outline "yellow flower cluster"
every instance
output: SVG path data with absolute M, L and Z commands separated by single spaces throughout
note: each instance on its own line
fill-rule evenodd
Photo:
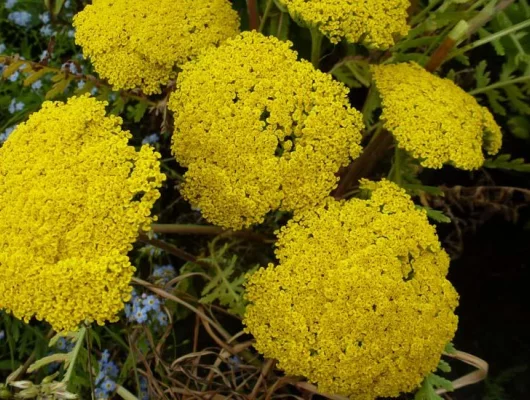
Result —
M 385 128 L 392 132 L 399 146 L 421 161 L 422 166 L 433 168 L 441 168 L 443 164 L 449 163 L 459 168 L 470 170 L 481 167 L 484 161 L 482 147 L 490 154 L 496 154 L 501 146 L 502 134 L 492 115 L 487 108 L 480 106 L 474 98 L 448 79 L 442 79 L 430 73 L 416 63 L 403 63 L 401 64 L 373 66 L 372 70 L 376 85 L 382 99 L 383 112 L 381 117 Z
M 406 36 L 409 30 L 407 23 L 407 10 L 410 5 L 410 0 L 281 0 L 292 16 L 310 26 L 318 29 L 334 43 L 338 43 L 343 38 L 352 43 L 362 42 L 371 47 L 386 49 L 395 44 L 394 36 Z
M 74 17 L 76 43 L 82 47 L 85 56 L 89 56 L 97 72 L 117 89 L 130 89 L 138 87 L 148 94 L 160 92 L 160 85 L 164 85 L 175 77 L 175 68 L 195 57 L 205 48 L 217 45 L 229 37 L 234 36 L 239 32 L 239 18 L 228 0 L 143 0 L 139 1 L 121 0 L 96 0 Z
M 348 90 L 343 84 L 333 81 L 331 76 L 314 69 L 310 63 L 297 60 L 297 54 L 290 49 L 291 44 L 253 32 L 246 32 L 235 38 L 228 40 L 218 48 L 209 50 L 196 60 L 185 65 L 177 80 L 177 89 L 170 98 L 169 107 L 175 114 L 175 129 L 172 149 L 178 161 L 188 169 L 181 193 L 194 205 L 200 208 L 207 219 L 220 226 L 236 229 L 260 222 L 269 211 L 278 209 L 294 211 L 319 205 L 337 184 L 336 172 L 359 154 L 362 124 L 361 115 L 348 104 Z
M 436 368 L 445 345 L 452 339 L 457 326 L 457 318 L 454 312 L 459 296 L 446 278 L 449 262 L 447 254 L 441 249 L 434 227 L 429 224 L 424 211 L 417 210 L 407 194 L 395 184 L 387 181 L 376 183 L 364 181 L 364 188 L 372 190 L 369 200 L 353 199 L 346 202 L 329 201 L 327 205 L 295 217 L 279 233 L 277 254 L 279 265 L 261 269 L 249 277 L 245 294 L 249 301 L 244 322 L 256 341 L 255 347 L 267 357 L 278 359 L 280 367 L 290 374 L 301 375 L 316 383 L 322 392 L 339 394 L 356 399 L 372 399 L 376 397 L 394 397 L 417 388 L 425 376 Z
M 126 255 L 136 239 L 139 229 L 148 230 L 152 220 L 151 209 L 159 194 L 158 189 L 165 177 L 159 170 L 159 155 L 150 146 L 144 146 L 138 151 L 127 143 L 131 133 L 121 130 L 121 118 L 105 115 L 105 103 L 86 96 L 70 98 L 66 104 L 59 102 L 45 102 L 41 110 L 31 115 L 28 121 L 19 125 L 0 149 L 0 278 L 0 307 L 27 321 L 32 317 L 46 320 L 58 331 L 74 330 L 83 321 L 102 323 L 106 320 L 114 321 L 130 296 L 130 282 L 134 269 Z

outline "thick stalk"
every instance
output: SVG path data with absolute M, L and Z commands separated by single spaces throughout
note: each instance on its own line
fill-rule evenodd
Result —
M 156 233 L 186 235 L 209 235 L 213 236 L 222 235 L 244 238 L 257 241 L 267 241 L 271 239 L 262 235 L 248 230 L 236 231 L 226 230 L 220 227 L 204 225 L 184 224 L 153 224 L 151 227 L 152 231 Z
M 319 64 L 320 62 L 322 42 L 323 40 L 323 35 L 319 32 L 317 28 L 310 28 L 312 43 L 311 57 L 311 61 L 314 67 L 318 69 Z
M 375 167 L 380 159 L 382 159 L 393 143 L 393 137 L 387 130 L 383 129 L 378 133 L 376 133 L 370 142 L 365 148 L 359 158 L 356 159 L 347 169 L 346 173 L 340 181 L 338 186 L 333 195 L 336 199 L 342 199 L 349 189 L 362 178 L 369 176 L 372 171 Z
M 460 42 L 464 38 L 472 35 L 488 22 L 496 15 L 515 1 L 513 0 L 502 0 L 494 7 L 487 6 L 473 18 L 468 21 L 460 21 L 440 45 L 432 55 L 425 68 L 430 72 L 434 72 L 440 67 L 456 44 Z
M 249 26 L 250 30 L 258 30 L 260 25 L 259 18 L 257 0 L 247 0 L 247 6 L 249 18 Z
M 120 396 L 122 399 L 127 400 L 137 400 L 139 399 L 122 386 L 118 384 L 116 386 L 116 394 Z

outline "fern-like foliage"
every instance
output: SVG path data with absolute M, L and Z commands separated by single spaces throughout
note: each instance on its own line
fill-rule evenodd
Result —
M 516 171 L 521 172 L 530 172 L 530 164 L 526 163 L 524 159 L 522 158 L 511 159 L 511 154 L 501 154 L 495 158 L 486 160 L 483 166 L 487 168 L 496 169 L 500 169 Z

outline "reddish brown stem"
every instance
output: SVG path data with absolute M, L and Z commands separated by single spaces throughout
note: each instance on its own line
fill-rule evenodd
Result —
M 260 24 L 259 17 L 257 0 L 247 0 L 247 6 L 249 18 L 249 26 L 250 30 L 258 30 Z
M 393 141 L 392 135 L 387 130 L 381 130 L 370 142 L 365 148 L 361 156 L 348 166 L 345 174 L 340 181 L 338 186 L 333 195 L 336 199 L 342 199 L 349 189 L 362 178 L 369 176 L 379 161 L 386 153 L 392 145 Z

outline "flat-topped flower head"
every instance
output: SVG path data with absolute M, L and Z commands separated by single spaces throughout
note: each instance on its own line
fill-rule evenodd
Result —
M 290 14 L 297 20 L 310 28 L 317 29 L 334 43 L 338 43 L 343 38 L 352 43 L 362 43 L 370 47 L 385 49 L 394 45 L 396 37 L 405 36 L 409 30 L 407 23 L 407 10 L 410 5 L 410 0 L 280 0 L 287 8 Z
M 288 374 L 304 376 L 317 384 L 321 392 L 344 395 L 354 399 L 373 399 L 377 397 L 394 397 L 417 388 L 426 375 L 436 369 L 445 345 L 453 338 L 457 325 L 457 318 L 454 313 L 459 297 L 446 277 L 450 258 L 441 248 L 434 227 L 429 224 L 425 212 L 417 209 L 407 194 L 395 184 L 387 181 L 376 183 L 364 181 L 363 188 L 373 190 L 368 200 L 329 201 L 326 205 L 298 215 L 280 230 L 277 253 L 279 265 L 261 269 L 249 277 L 246 288 L 247 307 L 244 322 L 256 340 L 255 348 L 267 357 L 277 359 L 279 367 Z
M 188 168 L 181 193 L 210 221 L 227 228 L 237 229 L 261 222 L 269 211 L 278 209 L 296 211 L 320 204 L 337 184 L 336 172 L 360 154 L 362 119 L 360 113 L 350 107 L 347 96 L 348 89 L 329 75 L 316 70 L 307 61 L 297 61 L 297 54 L 290 49 L 291 43 L 264 36 L 256 32 L 246 32 L 216 48 L 208 50 L 196 60 L 185 65 L 177 80 L 177 89 L 170 98 L 169 107 L 175 114 L 175 129 L 172 148 L 178 162 Z
M 161 92 L 160 86 L 166 84 L 175 77 L 176 68 L 197 56 L 205 48 L 218 45 L 227 38 L 237 35 L 239 31 L 239 18 L 228 0 L 143 0 L 139 1 L 119 0 L 95 0 L 74 17 L 75 37 L 76 43 L 82 47 L 84 55 L 90 57 L 95 69 L 101 77 L 106 79 L 117 89 L 127 89 L 140 88 L 148 94 Z
M 138 151 L 128 144 L 130 133 L 121 129 L 121 118 L 105 115 L 105 103 L 86 96 L 70 98 L 67 103 L 45 101 L 41 110 L 31 115 L 27 122 L 19 124 L 0 149 L 0 284 L 0 307 L 27 321 L 32 317 L 46 320 L 58 331 L 73 330 L 84 321 L 101 323 L 114 321 L 130 296 L 130 282 L 134 269 L 127 256 L 140 230 L 148 230 L 153 219 L 151 209 L 159 194 L 158 189 L 165 177 L 160 171 L 158 154 L 149 146 L 144 146 Z
M 496 154 L 501 147 L 502 133 L 489 110 L 478 104 L 474 97 L 464 91 L 450 80 L 438 77 L 430 73 L 416 63 L 404 63 L 400 64 L 373 66 L 372 70 L 376 86 L 381 96 L 383 110 L 381 118 L 385 127 L 394 135 L 399 147 L 407 151 L 424 166 L 430 168 L 440 168 L 446 163 L 462 169 L 470 170 L 480 168 L 484 162 L 483 148 L 490 155 Z

